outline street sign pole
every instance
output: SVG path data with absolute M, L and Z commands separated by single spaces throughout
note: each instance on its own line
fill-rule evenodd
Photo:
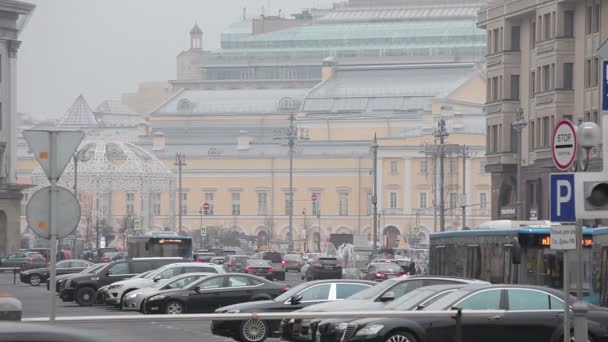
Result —
M 51 186 L 50 195 L 50 206 L 49 225 L 50 245 L 51 249 L 50 254 L 50 293 L 51 297 L 50 306 L 50 321 L 54 321 L 56 316 L 56 269 L 57 247 L 57 229 L 55 221 L 56 221 L 56 205 L 57 183 L 58 177 L 51 177 L 50 182 Z M 57 169 L 57 158 L 56 154 L 57 144 L 57 132 L 50 132 L 50 146 L 49 150 L 50 158 L 50 174 L 55 176 Z
M 563 330 L 564 342 L 570 342 L 570 316 L 569 318 L 570 304 L 569 295 L 570 289 L 569 264 L 568 259 L 569 253 L 566 249 L 563 252 L 563 285 L 564 307 L 564 313 L 563 318 L 564 324 Z

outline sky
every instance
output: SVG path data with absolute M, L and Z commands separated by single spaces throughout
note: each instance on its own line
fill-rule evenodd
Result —
M 303 8 L 331 6 L 337 0 L 24 0 L 37 5 L 36 10 L 19 38 L 22 42 L 18 57 L 18 111 L 29 114 L 37 118 L 57 118 L 62 116 L 79 94 L 83 94 L 93 108 L 106 99 L 120 99 L 121 93 L 135 91 L 139 82 L 158 81 L 175 79 L 175 56 L 189 46 L 189 32 L 196 21 L 204 32 L 204 48 L 212 50 L 219 47 L 221 32 L 231 24 L 241 19 L 245 7 L 249 16 L 259 15 L 264 7 L 268 15 L 277 14 L 279 9 L 284 13 L 297 13 Z

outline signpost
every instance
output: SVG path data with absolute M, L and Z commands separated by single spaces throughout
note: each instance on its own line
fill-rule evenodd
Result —
M 550 175 L 550 217 L 552 222 L 576 222 L 575 188 L 575 176 L 571 173 L 559 173 Z
M 577 229 L 575 225 L 553 225 L 551 229 L 550 237 L 551 241 L 551 250 L 555 250 L 562 251 L 563 259 L 563 285 L 564 307 L 564 313 L 563 317 L 564 321 L 564 341 L 570 341 L 570 320 L 569 316 L 570 306 L 570 302 L 568 299 L 570 295 L 569 263 L 568 260 L 568 251 L 577 249 Z
M 50 187 L 41 190 L 34 195 L 28 204 L 27 209 L 28 214 L 27 221 L 36 233 L 48 234 L 50 241 L 50 306 L 51 304 L 49 319 L 54 322 L 56 314 L 56 272 L 57 250 L 57 239 L 69 235 L 76 227 L 80 218 L 80 208 L 77 201 L 74 206 L 75 197 L 65 195 L 66 189 L 57 186 L 58 181 L 67 165 L 72 158 L 74 153 L 84 137 L 84 133 L 80 131 L 42 130 L 24 130 L 23 135 L 34 155 L 38 161 L 50 182 Z M 41 209 L 44 205 L 43 200 L 49 205 L 47 210 Z M 77 221 L 73 227 L 61 225 L 62 223 L 73 224 Z
M 575 161 L 576 157 L 577 144 L 576 137 L 576 127 L 568 120 L 562 120 L 556 125 L 553 133 L 552 146 L 552 155 L 555 166 L 560 170 L 565 171 L 569 169 Z
M 141 221 L 138 219 L 134 219 L 133 222 L 133 230 L 141 230 Z

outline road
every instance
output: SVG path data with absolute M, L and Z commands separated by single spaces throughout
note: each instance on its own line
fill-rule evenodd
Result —
M 163 342 L 167 341 L 194 342 L 206 341 L 213 342 L 228 342 L 233 340 L 212 335 L 210 331 L 208 322 L 172 321 L 155 321 L 152 315 L 150 320 L 139 322 L 122 322 L 118 321 L 112 322 L 86 323 L 55 323 L 68 325 L 72 328 L 81 329 L 97 336 L 103 336 L 115 341 L 134 342 Z M 0 273 L 0 293 L 10 294 L 22 301 L 24 318 L 43 317 L 48 317 L 50 301 L 49 293 L 44 285 L 36 287 L 20 283 L 18 278 L 15 286 L 12 282 L 12 274 Z M 136 312 L 126 312 L 106 306 L 81 307 L 74 303 L 65 303 L 57 299 L 57 316 L 95 316 L 140 314 Z M 285 282 L 292 286 L 302 282 L 299 273 L 288 273 Z

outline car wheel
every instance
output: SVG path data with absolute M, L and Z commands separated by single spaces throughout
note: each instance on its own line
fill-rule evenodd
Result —
M 240 342 L 262 342 L 268 337 L 269 333 L 269 329 L 268 325 L 265 321 L 261 320 L 253 319 L 249 319 L 241 323 L 239 331 L 240 337 Z
M 32 274 L 29 279 L 29 282 L 31 286 L 38 286 L 40 285 L 42 281 L 41 280 L 41 276 L 37 274 Z
M 408 332 L 404 331 L 398 331 L 392 333 L 386 338 L 385 342 L 418 342 L 417 338 Z
M 181 314 L 185 313 L 185 308 L 183 304 L 179 302 L 175 301 L 172 301 L 167 304 L 165 310 L 167 315 L 168 314 Z
M 96 292 L 93 288 L 89 287 L 82 287 L 77 290 L 75 294 L 75 300 L 79 305 L 84 306 L 92 306 L 94 303 L 96 299 Z

